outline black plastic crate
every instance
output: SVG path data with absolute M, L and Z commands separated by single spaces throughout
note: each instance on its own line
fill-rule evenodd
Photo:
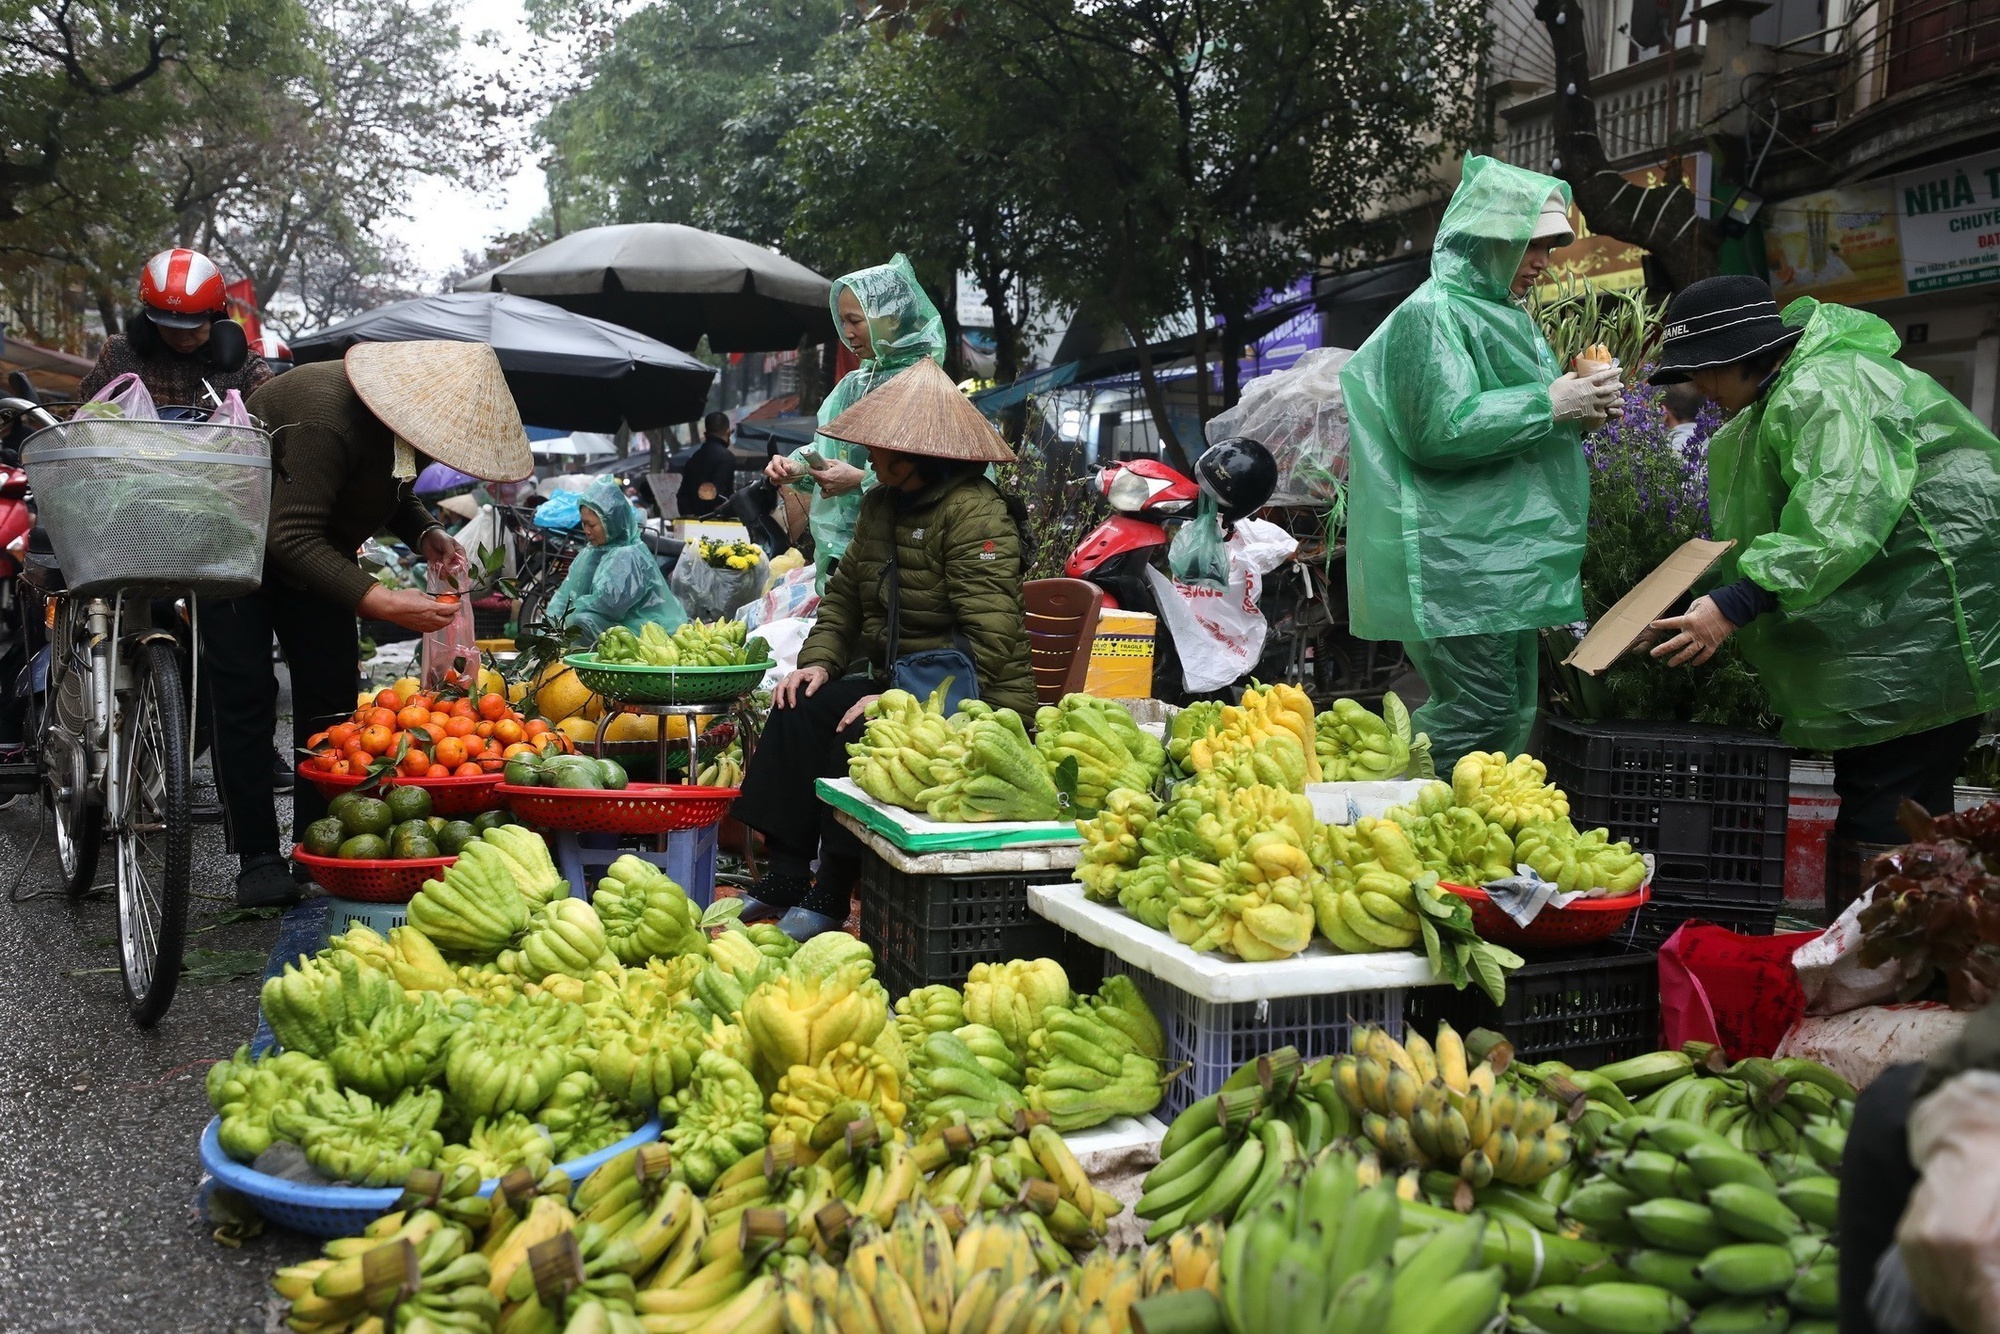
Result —
M 1685 922 L 1699 920 L 1745 935 L 1772 935 L 1783 903 L 1747 902 L 1669 893 L 1655 893 L 1648 903 L 1635 912 L 1629 924 L 1619 932 L 1617 940 L 1634 946 L 1656 950 Z
M 1432 1038 L 1439 1020 L 1448 1021 L 1462 1034 L 1480 1026 L 1505 1034 L 1520 1059 L 1537 1063 L 1555 1058 L 1577 1068 L 1588 1068 L 1655 1050 L 1658 1044 L 1659 1002 L 1656 951 L 1613 945 L 1528 963 L 1508 977 L 1504 1004 L 1496 1006 L 1475 986 L 1459 992 L 1445 985 L 1413 989 L 1404 1002 L 1404 1019 L 1408 1029 Z
M 1674 895 L 1776 905 L 1783 901 L 1792 748 L 1770 737 L 1690 724 L 1640 722 L 1584 723 L 1549 716 L 1540 753 L 1552 781 L 1569 795 L 1572 819 L 1579 828 L 1606 827 L 1614 838 L 1656 855 L 1655 888 Z
M 872 852 L 864 852 L 860 884 L 860 937 L 876 953 L 878 975 L 895 996 L 917 987 L 937 983 L 963 985 L 973 964 L 1023 958 L 1060 957 L 1066 933 L 1031 911 L 1026 897 L 1029 885 L 1067 882 L 1071 877 L 1068 869 L 987 876 L 915 875 L 899 870 Z

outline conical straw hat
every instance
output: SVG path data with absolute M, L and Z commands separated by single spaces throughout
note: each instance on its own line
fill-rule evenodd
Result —
M 978 462 L 1012 462 L 1016 456 L 989 423 L 935 362 L 925 358 L 868 394 L 821 429 L 831 439 L 917 455 Z
M 427 457 L 486 481 L 514 481 L 533 473 L 533 459 L 519 412 L 492 346 L 477 342 L 426 340 L 356 344 L 344 355 L 349 382 L 372 413 L 401 438 Z

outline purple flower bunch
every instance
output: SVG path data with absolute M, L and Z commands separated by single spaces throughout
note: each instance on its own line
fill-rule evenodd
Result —
M 1627 386 L 1623 396 L 1624 415 L 1584 438 L 1584 452 L 1591 469 L 1593 527 L 1610 519 L 1641 529 L 1657 529 L 1661 538 L 1672 535 L 1668 550 L 1691 537 L 1707 537 L 1708 522 L 1706 442 L 1721 420 L 1712 404 L 1705 404 L 1692 433 L 1677 443 L 1665 418 L 1661 391 L 1643 383 Z M 1622 534 L 1651 548 L 1643 531 Z

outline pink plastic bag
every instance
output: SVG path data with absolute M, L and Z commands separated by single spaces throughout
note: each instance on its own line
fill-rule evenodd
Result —
M 1691 922 L 1679 928 L 1661 948 L 1658 961 L 1664 1045 L 1671 1050 L 1692 1039 L 1719 1044 L 1732 1059 L 1771 1055 L 1784 1036 L 1804 1014 L 1806 1000 L 1791 961 L 1794 952 L 1821 933 L 1801 932 L 1769 936 L 1746 936 L 1704 923 Z
M 477 697 L 481 655 L 476 644 L 473 606 L 470 598 L 459 594 L 454 583 L 432 571 L 426 583 L 432 596 L 448 595 L 457 599 L 455 616 L 444 627 L 424 633 L 421 651 L 422 680 L 427 689 L 452 688 Z
M 249 427 L 254 424 L 239 390 L 231 389 L 226 391 L 221 402 L 207 420 L 209 424 L 239 427 Z
M 158 420 L 158 412 L 150 393 L 137 373 L 128 372 L 111 380 L 89 401 L 93 404 L 110 403 L 117 409 L 115 416 L 127 420 Z M 82 415 L 94 416 L 105 415 L 101 410 L 92 413 L 87 407 Z

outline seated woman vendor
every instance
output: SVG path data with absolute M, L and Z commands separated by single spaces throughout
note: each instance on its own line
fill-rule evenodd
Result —
M 686 612 L 659 569 L 652 551 L 640 540 L 639 517 L 615 477 L 607 476 L 595 480 L 579 501 L 583 530 L 590 543 L 576 558 L 545 614 L 550 623 L 564 622 L 585 628 L 593 638 L 615 624 L 637 631 L 650 621 L 671 632 L 687 620 Z
M 956 647 L 970 654 L 980 700 L 1030 717 L 1036 703 L 1022 601 L 1022 542 L 1013 506 L 983 474 L 989 463 L 1012 460 L 1012 452 L 934 362 L 922 360 L 827 424 L 824 435 L 866 448 L 877 483 L 861 503 L 851 544 L 826 587 L 816 626 L 801 648 L 797 669 L 773 692 L 773 708 L 731 813 L 765 835 L 770 853 L 769 872 L 756 883 L 745 916 L 782 916 L 781 928 L 798 939 L 843 925 L 859 864 L 859 844 L 815 797 L 815 779 L 847 775 L 847 744 L 860 738 L 866 706 L 888 687 L 893 655 Z

